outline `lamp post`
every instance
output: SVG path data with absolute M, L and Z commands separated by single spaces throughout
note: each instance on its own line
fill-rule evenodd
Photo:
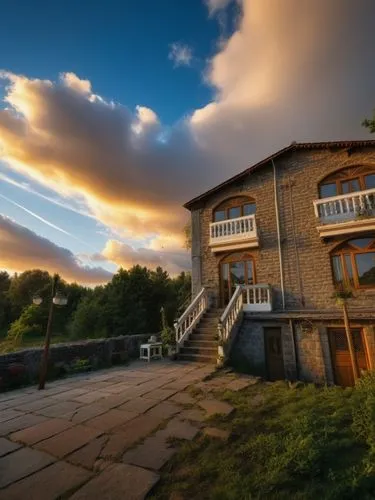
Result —
M 54 305 L 63 306 L 67 304 L 67 299 L 64 295 L 57 291 L 57 286 L 59 277 L 56 273 L 52 278 L 51 300 L 49 308 L 49 313 L 46 332 L 45 339 L 44 349 L 42 359 L 40 372 L 40 376 L 38 389 L 41 390 L 45 388 L 45 384 L 47 372 L 49 352 L 50 343 L 52 328 L 52 321 L 53 315 Z M 33 296 L 33 303 L 36 305 L 40 305 L 43 300 L 39 295 Z

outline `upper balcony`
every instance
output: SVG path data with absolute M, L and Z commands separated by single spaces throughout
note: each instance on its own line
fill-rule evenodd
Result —
M 336 196 L 322 198 L 314 201 L 315 214 L 319 222 L 317 229 L 321 237 L 328 237 L 362 232 L 375 229 L 375 188 L 353 192 Z
M 210 246 L 213 252 L 217 252 L 248 248 L 255 248 L 259 246 L 259 244 L 255 215 L 248 215 L 244 216 L 212 223 L 210 225 Z

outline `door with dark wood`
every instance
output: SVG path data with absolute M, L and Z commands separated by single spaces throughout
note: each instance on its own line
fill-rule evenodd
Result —
M 354 379 L 352 366 L 345 329 L 343 328 L 333 328 L 329 330 L 329 336 L 333 369 L 334 369 L 335 383 L 338 385 L 346 387 L 354 385 Z M 351 329 L 357 365 L 360 371 L 363 370 L 367 370 L 367 361 L 363 338 L 361 329 Z
M 265 351 L 266 357 L 266 362 L 268 379 L 272 381 L 277 380 L 281 380 L 285 379 L 285 374 L 283 357 L 282 344 L 281 328 L 265 328 L 264 331 Z

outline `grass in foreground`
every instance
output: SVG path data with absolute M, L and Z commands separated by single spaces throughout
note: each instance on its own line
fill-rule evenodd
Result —
M 235 411 L 229 418 L 213 420 L 215 425 L 229 430 L 231 434 L 227 442 L 202 437 L 193 442 L 184 444 L 174 459 L 163 472 L 161 481 L 151 497 L 156 500 L 173 498 L 180 500 L 206 499 L 215 500 L 292 499 L 362 499 L 375 499 L 375 375 L 371 374 L 361 380 L 355 389 L 327 388 L 317 388 L 313 385 L 291 388 L 284 382 L 272 384 L 261 383 L 238 393 L 228 392 L 215 395 L 235 406 Z

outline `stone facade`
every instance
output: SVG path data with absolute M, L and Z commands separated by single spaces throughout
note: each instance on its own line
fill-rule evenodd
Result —
M 319 198 L 318 185 L 323 178 L 339 169 L 360 165 L 375 166 L 375 146 L 348 149 L 341 147 L 306 149 L 295 149 L 274 159 L 280 226 L 281 256 L 284 276 L 285 312 L 299 311 L 318 312 L 337 310 L 337 306 L 333 297 L 334 287 L 332 275 L 330 253 L 340 242 L 350 239 L 349 235 L 324 240 L 319 236 L 317 228 L 319 223 L 315 216 L 313 201 Z M 192 213 L 192 260 L 193 294 L 197 293 L 203 285 L 209 292 L 215 305 L 220 306 L 220 260 L 229 253 L 213 253 L 209 245 L 209 226 L 212 221 L 214 208 L 228 198 L 247 195 L 256 201 L 256 221 L 259 238 L 259 248 L 245 250 L 254 258 L 257 284 L 272 284 L 274 299 L 274 309 L 282 311 L 280 260 L 278 246 L 274 183 L 274 169 L 271 161 L 243 177 L 240 177 L 201 199 L 189 207 Z M 317 322 L 309 336 L 305 336 L 296 331 L 301 379 L 332 382 L 333 378 L 327 335 L 321 322 Z M 239 338 L 243 349 L 248 353 L 255 367 L 263 360 L 261 323 L 251 322 L 251 328 L 245 319 Z M 355 290 L 355 298 L 350 300 L 350 310 L 375 310 L 375 289 Z M 366 235 L 375 236 L 375 231 Z M 373 332 L 371 338 L 371 346 L 373 341 Z

